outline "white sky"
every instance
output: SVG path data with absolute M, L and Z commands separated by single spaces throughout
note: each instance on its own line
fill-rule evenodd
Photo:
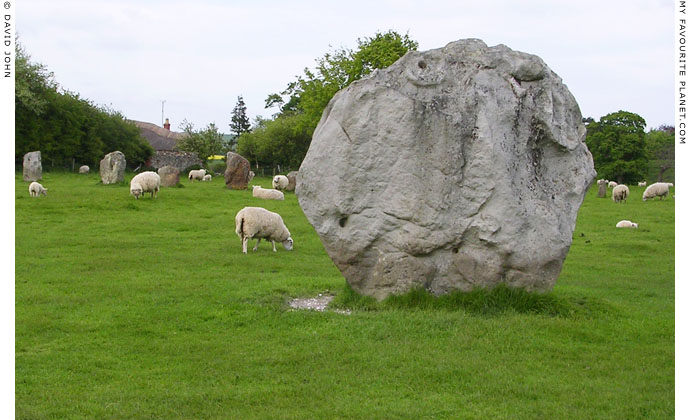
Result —
M 165 100 L 165 117 L 169 117 L 174 131 L 184 118 L 201 128 L 212 122 L 228 134 L 231 114 L 239 95 L 243 95 L 251 120 L 257 115 L 268 117 L 276 111 L 263 109 L 267 95 L 281 91 L 318 58 L 338 47 L 356 48 L 356 40 L 392 29 L 419 42 L 419 50 L 438 48 L 458 39 L 479 38 L 489 45 L 504 44 L 512 49 L 538 55 L 561 77 L 579 103 L 583 115 L 597 118 L 620 109 L 640 114 L 647 122 L 647 129 L 664 124 L 674 124 L 673 93 L 673 2 L 668 0 L 591 1 L 567 2 L 550 0 L 416 1 L 289 1 L 255 0 L 250 1 L 108 0 L 17 0 L 16 29 L 20 42 L 36 62 L 45 64 L 61 86 L 99 104 L 110 105 L 128 118 L 161 124 L 161 100 Z

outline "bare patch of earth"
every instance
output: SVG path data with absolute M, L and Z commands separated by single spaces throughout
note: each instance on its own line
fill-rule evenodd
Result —
M 316 297 L 310 298 L 298 298 L 294 299 L 289 302 L 289 306 L 294 309 L 307 310 L 324 311 L 327 309 L 327 305 L 333 300 L 334 296 L 320 294 Z M 351 311 L 348 310 L 334 310 L 333 312 L 350 315 Z

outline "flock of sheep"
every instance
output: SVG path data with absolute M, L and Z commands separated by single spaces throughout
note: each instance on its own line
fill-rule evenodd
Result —
M 669 195 L 670 188 L 674 186 L 672 183 L 658 182 L 647 187 L 642 196 L 643 202 L 657 197 L 661 200 Z M 630 194 L 629 188 L 623 184 L 619 184 L 614 181 L 610 181 L 603 179 L 597 181 L 597 185 L 606 185 L 610 188 L 612 188 L 612 200 L 616 203 L 625 203 Z M 616 224 L 616 228 L 638 228 L 638 224 L 627 220 L 621 220 Z M 638 182 L 638 187 L 644 187 L 648 184 L 646 182 Z

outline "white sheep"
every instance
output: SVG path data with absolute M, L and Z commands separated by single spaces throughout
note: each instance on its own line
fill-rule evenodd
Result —
M 130 193 L 135 196 L 137 200 L 141 194 L 142 197 L 145 192 L 150 192 L 152 198 L 156 197 L 160 187 L 160 176 L 155 172 L 149 171 L 145 171 L 133 177 L 130 183 Z
M 604 179 L 600 179 L 597 181 L 597 185 L 607 184 L 608 182 L 608 181 Z
M 627 198 L 630 194 L 629 189 L 626 185 L 622 184 L 615 186 L 612 191 L 612 197 L 613 201 L 617 203 L 622 202 L 626 202 Z
M 254 178 L 255 174 L 253 171 L 249 171 L 248 175 L 248 179 L 247 182 L 249 182 Z
M 89 166 L 85 165 L 84 165 L 79 168 L 79 174 L 88 174 L 90 170 Z
M 189 179 L 193 181 L 194 179 L 198 180 L 202 180 L 206 173 L 206 169 L 200 169 L 198 170 L 191 170 L 188 175 L 188 179 Z
M 252 251 L 256 251 L 261 240 L 264 239 L 271 241 L 273 245 L 273 252 L 276 252 L 275 241 L 281 242 L 286 250 L 290 251 L 293 247 L 293 241 L 289 231 L 285 225 L 281 216 L 278 214 L 259 207 L 245 207 L 237 213 L 235 220 L 236 226 L 235 231 L 242 241 L 242 252 L 246 255 L 248 239 L 256 238 L 258 239 Z
M 273 179 L 273 180 L 272 184 L 274 189 L 281 190 L 282 190 L 286 189 L 289 184 L 289 181 L 287 177 L 283 175 L 276 175 Z
M 47 188 L 43 187 L 40 183 L 33 181 L 35 182 L 31 182 L 28 189 L 31 197 L 39 197 L 41 194 L 47 196 Z
M 661 200 L 669 194 L 669 187 L 668 183 L 659 182 L 661 183 L 656 183 L 652 184 L 646 188 L 643 194 L 643 201 L 647 201 L 648 199 L 652 199 L 658 196 Z
M 630 221 L 628 220 L 621 220 L 616 224 L 616 228 L 638 228 L 638 224 Z
M 212 176 L 211 174 L 207 174 L 203 176 L 202 181 L 212 181 Z
M 647 183 L 646 181 L 644 182 L 638 182 L 638 186 L 641 187 L 646 187 Z
M 675 186 L 674 185 L 673 183 L 666 183 L 670 189 L 671 188 Z
M 618 184 L 617 182 L 613 181 L 609 181 L 608 183 L 608 187 L 611 188 L 615 188 Z
M 284 194 L 280 191 L 273 189 L 265 189 L 259 186 L 252 186 L 252 193 L 253 197 L 264 199 L 275 200 L 284 200 Z

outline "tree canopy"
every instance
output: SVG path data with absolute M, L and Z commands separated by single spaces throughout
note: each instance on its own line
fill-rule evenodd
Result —
M 180 128 L 186 135 L 177 142 L 176 149 L 196 153 L 205 166 L 209 157 L 216 154 L 223 154 L 227 152 L 227 147 L 223 141 L 223 134 L 219 132 L 214 123 L 207 124 L 207 127 L 201 130 L 195 130 L 194 125 L 185 119 L 180 125 Z
M 663 125 L 655 129 L 650 130 L 646 136 L 646 142 L 647 152 L 650 163 L 654 162 L 654 164 L 659 170 L 656 182 L 662 182 L 666 171 L 675 167 L 675 129 L 671 126 Z

